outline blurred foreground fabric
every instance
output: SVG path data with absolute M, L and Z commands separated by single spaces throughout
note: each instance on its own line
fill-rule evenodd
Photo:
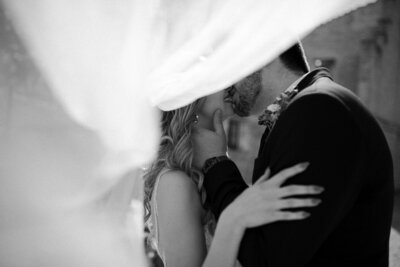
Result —
M 195 1 L 173 0 L 169 1 L 147 0 L 83 0 L 79 1 L 53 0 L 2 0 L 0 8 L 3 14 L 0 51 L 0 92 L 1 96 L 0 133 L 0 266 L 146 266 L 147 262 L 143 249 L 143 236 L 140 167 L 150 162 L 157 150 L 159 135 L 159 108 L 168 110 L 180 107 L 198 98 L 225 88 L 267 63 L 298 38 L 302 37 L 320 24 L 368 3 L 373 0 L 342 0 L 316 1 L 215 0 Z M 48 97 L 38 97 L 44 89 Z

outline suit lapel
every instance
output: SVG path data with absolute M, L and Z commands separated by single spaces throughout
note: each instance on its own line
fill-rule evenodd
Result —
M 271 132 L 273 131 L 274 127 L 270 128 L 266 127 L 266 129 L 263 134 L 260 143 L 259 149 L 258 156 L 254 163 L 253 174 L 253 183 L 263 174 L 269 164 L 269 159 L 266 158 L 266 152 L 268 148 L 268 138 Z M 324 68 L 318 68 L 303 76 L 296 84 L 292 85 L 294 89 L 298 90 L 298 93 L 307 88 L 317 81 L 319 78 L 326 77 L 333 80 L 330 73 L 328 69 Z M 291 99 L 289 105 L 295 96 L 295 94 Z

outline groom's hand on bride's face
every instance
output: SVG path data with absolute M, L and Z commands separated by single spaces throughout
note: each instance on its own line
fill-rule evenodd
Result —
M 226 137 L 222 122 L 222 114 L 221 110 L 217 109 L 214 113 L 213 118 L 213 122 L 214 130 L 210 130 L 197 126 L 194 129 L 192 137 L 193 139 L 194 152 L 193 155 L 193 162 L 194 166 L 201 170 L 206 160 L 210 158 L 225 155 L 227 150 Z

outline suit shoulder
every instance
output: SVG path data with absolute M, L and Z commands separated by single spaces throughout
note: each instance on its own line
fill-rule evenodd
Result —
M 338 116 L 342 115 L 350 115 L 350 110 L 347 103 L 339 96 L 328 91 L 315 91 L 311 92 L 307 92 L 296 99 L 289 105 L 288 110 L 300 112 L 303 114 L 306 114 L 310 112 L 315 116 L 322 116 L 327 115 L 330 113 L 334 113 Z
M 352 131 L 355 133 L 359 134 L 360 129 L 356 118 L 350 106 L 345 103 L 342 99 L 328 93 L 315 92 L 303 95 L 291 103 L 288 107 L 281 115 L 276 126 L 279 130 L 291 129 L 297 131 L 300 129 L 308 129 L 307 132 L 314 131 L 314 132 L 328 136 L 333 136 L 344 129 Z
M 311 99 L 305 99 L 312 102 L 317 101 L 323 104 L 327 104 L 329 107 L 337 105 L 342 106 L 348 109 L 354 106 L 358 106 L 362 105 L 358 97 L 350 90 L 330 80 L 322 80 L 315 83 L 298 94 L 295 99 L 296 100 L 302 99 L 304 97 L 311 97 Z

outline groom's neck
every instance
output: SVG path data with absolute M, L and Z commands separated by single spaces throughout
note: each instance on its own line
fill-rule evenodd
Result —
M 276 76 L 274 80 L 267 86 L 267 90 L 269 90 L 268 94 L 267 105 L 271 104 L 279 95 L 291 86 L 303 76 L 299 75 L 298 75 L 287 70 L 281 70 L 283 71 L 276 75 Z
M 279 91 L 282 92 L 287 89 L 299 80 L 302 76 L 301 74 L 298 74 L 286 69 L 286 71 L 283 71 L 281 81 L 279 85 Z

